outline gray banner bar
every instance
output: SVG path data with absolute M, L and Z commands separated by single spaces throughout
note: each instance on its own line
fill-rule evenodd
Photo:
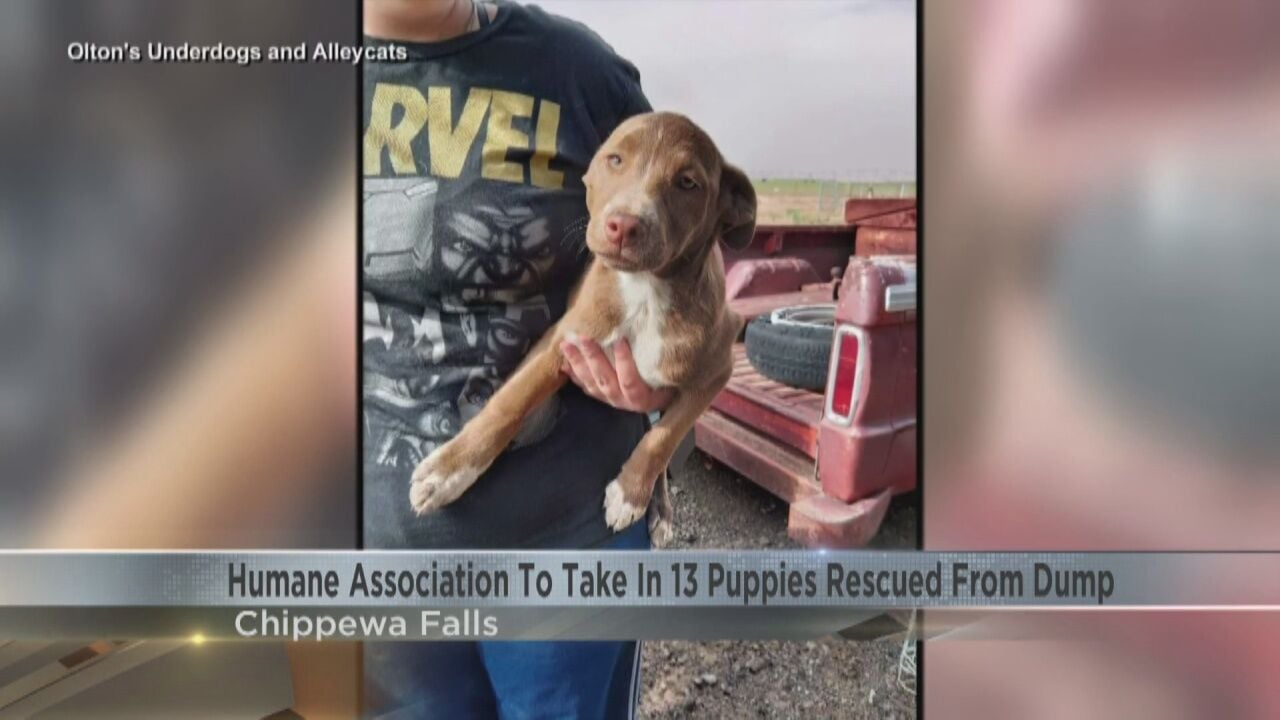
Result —
M 226 552 L 122 553 L 0 552 L 0 606 L 53 607 L 304 607 L 718 607 L 951 608 L 1147 606 L 1280 606 L 1280 553 L 968 553 L 818 551 L 376 552 Z
M 854 638 L 901 630 L 904 608 L 944 608 L 926 617 L 965 610 L 1194 609 L 1280 610 L 1280 553 L 972 553 L 785 551 L 603 552 L 0 552 L 0 640 L 65 639 L 293 640 L 656 639 L 804 639 L 840 632 Z

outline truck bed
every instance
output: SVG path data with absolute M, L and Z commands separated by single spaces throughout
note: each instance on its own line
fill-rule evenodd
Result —
M 815 473 L 819 424 L 823 406 L 823 393 L 790 387 L 766 378 L 753 368 L 747 358 L 744 342 L 737 342 L 733 350 L 734 367 L 730 380 L 695 426 L 695 441 L 700 449 L 789 503 L 821 491 Z M 754 296 L 730 301 L 731 310 L 747 320 L 781 307 L 832 301 L 832 287 L 818 286 L 795 291 Z
M 712 407 L 733 418 L 756 427 L 812 459 L 817 457 L 818 426 L 823 408 L 823 395 L 817 392 L 787 386 L 764 377 L 751 366 L 746 356 L 744 343 L 737 343 L 734 348 L 734 371 L 726 387 L 712 403 Z
M 730 380 L 695 426 L 696 444 L 705 452 L 789 503 L 820 493 L 820 488 L 815 476 L 818 429 L 823 397 L 820 393 L 789 387 L 765 378 L 753 369 L 747 360 L 743 343 L 738 343 L 734 349 L 734 370 Z

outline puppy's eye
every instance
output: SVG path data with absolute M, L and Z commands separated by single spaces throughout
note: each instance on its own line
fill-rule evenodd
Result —
M 607 158 L 608 165 L 613 168 L 619 168 L 622 164 L 622 157 L 617 154 L 610 154 Z
M 677 183 L 680 188 L 686 190 L 693 190 L 698 189 L 699 185 L 696 179 L 689 175 L 683 175 L 678 179 Z

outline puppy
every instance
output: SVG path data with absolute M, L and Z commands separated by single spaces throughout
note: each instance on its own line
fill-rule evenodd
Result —
M 524 420 L 566 383 L 560 341 L 591 338 L 607 348 L 623 337 L 629 341 L 641 378 L 653 388 L 674 388 L 674 399 L 656 424 L 652 426 L 604 492 L 605 523 L 617 532 L 641 518 L 677 445 L 728 380 L 732 367 L 731 349 L 742 327 L 742 320 L 726 308 L 723 263 L 717 240 L 737 249 L 748 245 L 754 232 L 757 196 L 744 173 L 725 162 L 709 136 L 686 117 L 670 113 L 649 113 L 626 120 L 608 138 L 593 159 L 584 178 L 589 213 L 586 242 L 594 257 L 563 318 L 539 341 L 521 365 L 481 410 L 455 437 L 424 458 L 411 477 L 410 502 L 419 515 L 449 504 L 467 490 L 516 436 Z M 660 512 L 671 512 L 664 497 Z M 669 516 L 661 531 L 669 535 Z

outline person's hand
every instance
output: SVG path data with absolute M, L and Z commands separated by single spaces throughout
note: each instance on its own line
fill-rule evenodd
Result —
M 674 393 L 670 388 L 654 389 L 648 386 L 640 376 L 628 342 L 624 338 L 613 345 L 613 361 L 611 362 L 599 344 L 589 339 L 581 339 L 576 342 L 562 341 L 560 348 L 566 361 L 563 370 L 586 394 L 619 409 L 642 413 L 648 413 L 665 409 L 671 401 Z

